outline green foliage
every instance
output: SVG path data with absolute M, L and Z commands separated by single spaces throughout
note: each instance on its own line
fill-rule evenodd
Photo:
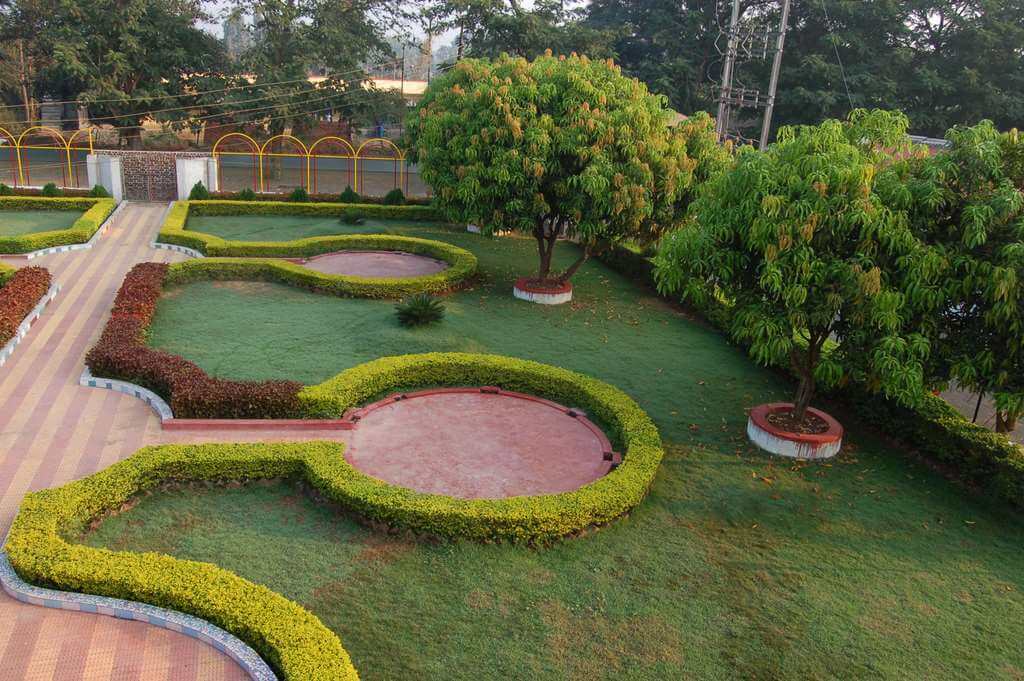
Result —
M 936 357 L 933 365 L 940 379 L 953 378 L 960 385 L 975 392 L 993 393 L 997 409 L 998 430 L 1012 430 L 1015 420 L 1024 413 L 1024 203 L 1019 162 L 1024 156 L 1024 140 L 1017 131 L 1001 134 L 990 121 L 984 121 L 973 127 L 955 127 L 946 134 L 953 147 L 947 152 L 911 160 L 907 174 L 894 179 L 893 202 L 903 202 L 911 208 L 914 231 L 929 246 L 927 260 L 937 282 L 928 289 L 938 320 L 931 332 Z
M 586 246 L 581 260 L 558 277 L 567 280 L 599 241 L 616 241 L 675 224 L 683 195 L 691 186 L 696 162 L 688 157 L 685 134 L 668 127 L 670 116 L 662 98 L 651 95 L 641 83 L 621 76 L 616 66 L 582 57 L 559 58 L 544 55 L 531 62 L 505 56 L 493 62 L 466 59 L 432 82 L 417 111 L 407 120 L 407 135 L 424 180 L 433 187 L 438 205 L 455 221 L 480 224 L 487 234 L 513 229 L 535 236 L 540 250 L 539 278 L 548 279 L 552 249 L 560 232 L 576 236 Z
M 262 202 L 212 202 L 176 202 L 168 213 L 158 237 L 163 242 L 184 246 L 218 258 L 214 260 L 194 260 L 172 266 L 170 278 L 174 279 L 178 270 L 202 273 L 198 278 L 228 279 L 233 278 L 265 278 L 337 295 L 379 298 L 395 298 L 417 293 L 435 293 L 450 290 L 476 273 L 477 261 L 474 255 L 464 249 L 439 241 L 392 235 L 348 235 L 315 237 L 283 242 L 228 241 L 218 237 L 185 229 L 190 210 L 211 211 L 215 214 L 260 214 L 262 210 L 277 211 L 282 207 L 293 210 L 300 206 L 305 215 L 335 215 L 340 204 L 297 204 Z M 341 250 L 392 250 L 424 255 L 449 263 L 449 267 L 435 274 L 396 279 L 385 279 L 323 274 L 294 263 L 279 260 L 247 261 L 233 258 L 261 257 L 270 258 L 307 257 Z M 416 213 L 432 209 L 417 206 L 391 207 L 368 205 L 357 208 L 371 214 L 376 211 L 387 214 L 405 211 Z
M 191 614 L 216 624 L 252 646 L 284 679 L 355 680 L 359 677 L 339 639 L 307 610 L 265 587 L 257 585 L 211 564 L 181 561 L 165 555 L 102 551 L 66 541 L 64 537 L 78 532 L 92 520 L 167 481 L 245 480 L 302 475 L 305 466 L 319 464 L 317 468 L 330 470 L 332 461 L 343 462 L 341 444 L 321 442 L 300 444 L 247 444 L 150 447 L 88 478 L 63 487 L 31 493 L 24 500 L 4 546 L 13 567 L 24 580 L 61 589 L 145 602 Z
M 86 242 L 91 238 L 117 206 L 112 199 L 72 198 L 53 198 L 22 196 L 0 197 L 0 210 L 63 210 L 86 211 L 67 229 L 31 233 L 9 237 L 0 237 L 0 253 L 21 254 L 52 247 Z
M 443 319 L 445 311 L 444 303 L 436 297 L 426 294 L 416 294 L 396 305 L 396 315 L 400 324 L 406 327 L 414 327 L 427 325 L 439 322 Z
M 340 195 L 338 199 L 339 203 L 359 203 L 361 202 L 359 194 L 354 191 L 350 185 L 346 185 L 345 190 Z
M 855 111 L 847 122 L 829 121 L 814 127 L 784 128 L 766 152 L 742 149 L 733 168 L 718 178 L 694 203 L 690 223 L 663 239 L 655 267 L 660 291 L 679 294 L 700 307 L 719 295 L 733 305 L 730 333 L 761 364 L 791 367 L 802 382 L 794 402 L 801 417 L 817 383 L 834 387 L 852 379 L 881 388 L 888 396 L 911 404 L 924 393 L 923 364 L 930 350 L 926 337 L 913 331 L 914 312 L 924 302 L 914 299 L 913 283 L 918 281 L 920 265 L 913 256 L 919 247 L 903 213 L 888 209 L 874 190 L 875 162 L 882 159 L 876 147 L 901 144 L 907 121 L 896 113 Z M 830 337 L 838 340 L 839 347 L 823 353 Z
M 3 183 L 0 183 L 0 196 L 10 196 L 14 194 L 14 190 L 9 186 Z
M 56 184 L 52 182 L 45 184 L 41 190 L 40 195 L 47 198 L 54 198 L 62 196 L 62 191 L 58 188 Z
M 202 200 L 209 200 L 210 194 L 208 190 L 200 180 L 193 187 L 190 192 L 189 197 L 189 201 Z
M 341 222 L 348 225 L 360 225 L 364 223 L 366 216 L 362 210 L 355 208 L 344 208 L 341 217 Z
M 237 200 L 244 201 L 253 201 L 257 198 L 255 193 L 252 189 L 248 188 L 243 188 L 237 195 Z
M 383 205 L 405 205 L 405 196 L 401 189 L 396 187 L 388 192 L 383 199 Z
M 287 201 L 300 203 L 309 201 L 309 195 L 305 188 L 301 187 L 296 187 L 289 195 Z
M 89 191 L 88 196 L 92 198 L 109 198 L 110 196 L 106 189 L 101 185 L 98 184 L 93 186 L 91 190 Z

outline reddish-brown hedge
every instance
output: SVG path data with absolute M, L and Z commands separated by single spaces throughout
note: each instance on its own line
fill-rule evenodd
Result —
M 51 275 L 47 269 L 40 267 L 26 267 L 16 271 L 0 289 L 0 346 L 4 345 L 14 337 L 18 327 L 47 292 L 51 284 Z
M 148 347 L 145 343 L 146 332 L 156 308 L 167 273 L 167 265 L 160 263 L 144 263 L 134 267 L 126 276 L 115 300 L 111 316 L 98 343 L 87 353 L 86 362 L 94 375 L 128 381 L 149 388 L 168 401 L 176 418 L 289 418 L 300 415 L 297 395 L 303 384 L 292 381 L 232 381 L 211 377 L 195 364 L 179 356 Z

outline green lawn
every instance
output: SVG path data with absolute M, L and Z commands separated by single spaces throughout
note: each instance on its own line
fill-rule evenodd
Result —
M 0 214 L 0 237 L 9 237 L 46 231 L 68 229 L 82 215 L 83 211 L 43 210 L 27 210 L 23 211 L 11 210 L 2 210 Z
M 534 264 L 530 240 L 493 239 L 422 228 L 404 232 L 452 241 L 477 253 L 484 277 L 476 288 L 449 297 L 449 315 L 439 327 L 409 331 L 399 328 L 387 302 L 339 300 L 262 284 L 195 284 L 171 291 L 160 303 L 150 342 L 188 356 L 219 375 L 246 378 L 290 376 L 311 382 L 378 355 L 434 349 L 488 351 L 540 360 L 588 373 L 625 389 L 653 416 L 669 448 L 650 495 L 632 515 L 589 535 L 542 550 L 466 543 L 428 545 L 369 531 L 282 483 L 227 489 L 158 492 L 87 537 L 92 546 L 167 552 L 180 557 L 214 562 L 303 603 L 339 634 L 365 679 L 1020 679 L 1024 672 L 1024 524 L 922 468 L 846 413 L 837 412 L 848 428 L 849 450 L 829 464 L 804 465 L 762 456 L 745 444 L 743 408 L 788 394 L 789 387 L 774 374 L 758 368 L 716 334 L 689 320 L 598 264 L 581 271 L 574 305 L 548 308 L 512 300 L 511 281 Z
M 403 233 L 400 228 L 409 221 L 366 218 L 360 226 L 343 224 L 338 216 L 261 216 L 255 215 L 233 216 L 214 216 L 192 215 L 187 220 L 186 229 L 214 235 L 228 240 L 247 241 L 286 241 L 309 237 L 349 234 Z M 441 223 L 422 223 L 428 226 Z

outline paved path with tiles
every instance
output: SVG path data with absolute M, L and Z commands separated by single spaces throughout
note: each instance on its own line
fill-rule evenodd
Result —
M 97 339 L 125 273 L 136 263 L 147 261 L 175 262 L 185 256 L 150 248 L 166 204 L 128 204 L 92 250 L 41 257 L 31 261 L 4 259 L 14 266 L 40 265 L 48 268 L 62 289 L 5 366 L 0 367 L 0 535 L 5 535 L 25 492 L 58 485 L 89 475 L 129 455 L 145 444 L 188 441 L 268 441 L 343 437 L 338 431 L 293 433 L 280 436 L 265 432 L 163 432 L 155 414 L 138 399 L 110 391 L 80 387 L 78 383 L 85 353 Z M 213 681 L 247 678 L 230 658 L 189 637 L 146 624 L 93 615 L 60 611 L 22 604 L 0 592 L 0 677 L 3 681 L 98 680 L 192 680 Z

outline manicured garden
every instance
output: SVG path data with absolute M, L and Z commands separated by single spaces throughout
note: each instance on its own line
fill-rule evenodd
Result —
M 365 217 L 357 224 L 347 224 L 340 220 L 338 213 L 316 216 L 276 215 L 190 215 L 185 230 L 207 233 L 227 240 L 240 241 L 288 241 L 310 237 L 344 234 L 369 234 L 392 233 L 395 228 L 409 224 L 405 220 Z M 441 226 L 442 222 L 428 223 L 431 226 Z
M 0 196 L 0 254 L 21 254 L 52 247 L 88 242 L 113 211 L 116 205 L 112 199 L 26 196 Z
M 81 211 L 33 210 L 5 210 L 0 212 L 0 237 L 10 237 L 33 233 L 57 230 L 63 230 L 69 228 L 81 214 Z
M 516 238 L 490 239 L 444 229 L 415 227 L 400 233 L 445 241 L 473 251 L 481 266 L 475 287 L 446 296 L 447 316 L 436 326 L 407 330 L 395 323 L 391 303 L 330 297 L 271 283 L 198 282 L 166 289 L 151 326 L 150 343 L 184 355 L 215 375 L 241 379 L 289 378 L 311 383 L 380 356 L 430 350 L 473 350 L 530 358 L 589 374 L 627 391 L 652 416 L 668 448 L 648 498 L 627 517 L 592 534 L 540 550 L 464 542 L 437 545 L 367 530 L 328 506 L 314 503 L 291 483 L 259 484 L 236 489 L 190 488 L 157 492 L 126 513 L 103 522 L 87 543 L 122 550 L 153 550 L 215 563 L 305 605 L 340 637 L 363 678 L 499 678 L 524 672 L 535 678 L 807 677 L 956 677 L 980 668 L 1010 678 L 1024 667 L 1015 624 L 1024 614 L 1024 528 L 1019 519 L 976 499 L 922 466 L 850 414 L 836 408 L 849 429 L 847 451 L 830 465 L 791 464 L 767 458 L 746 442 L 744 408 L 787 395 L 787 381 L 754 365 L 720 336 L 599 263 L 589 263 L 577 274 L 575 303 L 547 309 L 510 298 L 509 282 L 534 256 L 532 241 Z

